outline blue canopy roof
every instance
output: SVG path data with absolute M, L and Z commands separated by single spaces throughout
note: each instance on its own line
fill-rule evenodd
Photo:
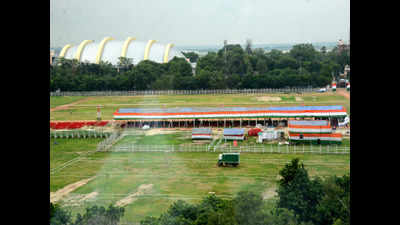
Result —
M 241 128 L 225 128 L 223 132 L 223 135 L 243 135 L 245 133 L 245 129 Z
M 196 128 L 192 129 L 192 134 L 212 134 L 212 130 L 209 128 Z
M 336 105 L 330 106 L 302 106 L 280 107 L 196 107 L 190 108 L 192 107 L 158 108 L 121 108 L 117 111 L 120 113 L 171 113 L 192 112 L 208 112 L 231 111 L 269 111 L 267 110 L 274 111 L 287 111 L 310 110 L 342 110 L 344 106 Z

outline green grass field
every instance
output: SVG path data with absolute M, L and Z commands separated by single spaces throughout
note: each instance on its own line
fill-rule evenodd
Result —
M 50 191 L 53 192 L 67 185 L 81 180 L 81 177 L 65 176 L 58 176 L 59 172 L 54 172 L 54 177 L 52 173 L 54 170 L 58 170 L 60 168 L 66 163 L 70 161 L 91 153 L 92 151 L 96 150 L 97 144 L 104 140 L 100 138 L 78 139 L 57 139 L 51 138 L 50 141 Z M 79 161 L 74 164 L 63 169 L 61 171 L 65 171 L 75 173 L 75 172 L 79 173 L 82 163 Z M 92 165 L 87 165 L 85 170 L 85 174 L 90 175 L 95 175 L 99 168 L 97 163 Z M 105 158 L 109 153 L 96 153 L 90 157 L 101 158 Z
M 92 205 L 105 205 L 114 204 L 132 194 L 137 194 L 130 203 L 125 206 L 125 214 L 121 222 L 131 223 L 138 222 L 146 216 L 158 216 L 168 208 L 172 202 L 180 199 L 190 202 L 198 202 L 210 192 L 214 192 L 220 197 L 229 198 L 242 190 L 251 190 L 261 194 L 269 201 L 274 201 L 274 191 L 277 185 L 278 175 L 283 166 L 297 156 L 301 160 L 312 177 L 319 176 L 323 177 L 333 175 L 341 176 L 350 172 L 350 155 L 307 154 L 241 153 L 240 160 L 241 164 L 236 168 L 230 167 L 222 168 L 216 166 L 218 152 L 137 152 L 133 153 L 119 152 L 94 152 L 98 143 L 105 139 L 56 139 L 50 138 L 50 191 L 55 192 L 70 184 L 89 178 L 95 177 L 86 184 L 76 189 L 60 200 L 60 204 L 64 207 L 72 210 L 74 217 L 78 212 L 83 213 L 86 207 Z M 112 113 L 122 107 L 174 107 L 251 106 L 341 105 L 350 113 L 350 101 L 344 97 L 334 93 L 311 93 L 302 95 L 294 94 L 215 95 L 136 96 L 100 97 L 51 97 L 50 103 L 51 108 L 62 105 L 76 103 L 68 109 L 50 112 L 50 120 L 96 120 L 96 105 L 103 105 L 102 111 L 102 119 L 107 120 L 113 119 Z M 190 130 L 181 132 L 150 135 L 139 134 L 135 136 L 127 136 L 121 139 L 116 145 L 122 144 L 152 145 L 192 145 Z M 238 142 L 239 146 L 260 145 L 255 143 L 256 138 L 252 137 L 243 142 Z M 280 97 L 280 101 L 265 101 L 265 96 Z M 349 139 L 343 139 L 343 145 L 350 146 Z M 87 195 L 92 193 L 94 197 L 83 200 Z M 195 145 L 205 145 L 211 143 L 206 141 Z M 276 144 L 261 144 L 274 147 Z M 141 190 L 147 185 L 147 189 Z
M 259 94 L 237 95 L 233 94 L 207 95 L 173 95 L 151 96 L 94 96 L 81 103 L 74 105 L 67 109 L 54 111 L 50 113 L 50 120 L 96 120 L 97 112 L 96 106 L 100 105 L 104 106 L 101 110 L 103 120 L 108 120 L 114 119 L 112 115 L 118 108 L 141 107 L 143 108 L 148 107 L 194 107 L 249 106 L 261 106 L 265 107 L 272 106 L 287 106 L 310 105 L 342 105 L 346 108 L 348 113 L 350 113 L 350 101 L 344 97 L 336 93 L 307 93 L 303 94 Z M 51 97 L 51 105 L 60 105 L 75 102 L 85 97 L 78 97 L 72 102 L 72 97 Z M 281 97 L 280 101 L 265 101 L 269 99 L 262 99 L 267 96 L 272 97 Z M 62 103 L 64 101 L 67 103 Z
M 264 195 L 271 200 L 275 199 L 269 194 L 275 190 L 279 170 L 292 159 L 296 157 L 300 158 L 308 170 L 311 176 L 343 175 L 349 173 L 350 165 L 350 155 L 287 154 L 253 153 L 242 153 L 240 158 L 241 164 L 236 168 L 230 167 L 222 168 L 216 166 L 217 158 L 219 153 L 209 152 L 146 152 L 127 153 L 109 152 L 98 152 L 86 156 L 81 160 L 51 175 L 51 192 L 56 191 L 68 184 L 91 177 L 97 176 L 85 185 L 75 190 L 60 202 L 65 207 L 72 210 L 74 214 L 84 212 L 85 207 L 95 204 L 107 206 L 116 202 L 133 193 L 138 192 L 138 188 L 142 185 L 153 185 L 148 190 L 135 198 L 133 202 L 125 206 L 125 215 L 121 222 L 138 222 L 146 216 L 157 216 L 167 209 L 171 203 L 179 199 L 185 200 L 189 202 L 197 202 L 210 192 L 214 192 L 219 196 L 228 198 L 242 190 L 251 190 Z M 51 168 L 54 168 L 67 161 L 79 156 L 84 152 L 92 151 L 100 140 L 82 139 L 51 139 Z M 129 136 L 121 139 L 119 143 L 128 143 L 133 142 L 145 144 L 151 144 L 158 141 L 164 144 L 180 144 L 184 133 L 146 136 Z M 81 201 L 75 199 L 94 192 L 98 194 L 90 201 Z M 54 145 L 55 140 L 58 144 Z
M 52 108 L 63 105 L 72 103 L 85 98 L 87 97 L 79 96 L 51 96 L 50 99 L 50 108 Z

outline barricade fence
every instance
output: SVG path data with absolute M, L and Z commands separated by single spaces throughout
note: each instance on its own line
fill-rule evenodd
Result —
M 135 91 L 80 91 L 54 92 L 50 92 L 50 96 L 127 96 L 150 95 L 199 95 L 222 94 L 253 94 L 276 93 L 295 93 L 300 94 L 304 93 L 317 92 L 320 88 L 303 87 L 295 88 L 276 88 L 254 89 L 226 89 L 204 90 L 157 90 Z
M 114 132 L 104 140 L 97 145 L 97 147 L 96 151 L 106 151 L 110 149 L 113 145 L 114 144 L 120 140 L 123 136 L 121 131 L 118 130 Z
M 350 154 L 350 146 L 332 145 L 265 145 L 233 146 L 219 146 L 215 148 L 208 145 L 144 145 L 126 144 L 118 145 L 108 149 L 107 151 L 118 152 L 233 152 L 264 153 L 271 153 L 294 154 L 302 153 L 323 154 Z
M 51 131 L 50 134 L 50 138 L 75 138 L 106 138 L 110 136 L 111 136 L 112 132 L 108 131 L 96 131 L 78 130 L 69 130 L 65 131 Z

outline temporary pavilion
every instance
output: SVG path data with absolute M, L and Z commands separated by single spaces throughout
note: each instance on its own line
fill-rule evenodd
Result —
M 244 140 L 245 130 L 246 129 L 240 128 L 225 128 L 223 131 L 223 138 L 226 140 Z
M 341 143 L 342 139 L 341 133 L 333 133 L 332 128 L 328 120 L 318 120 L 314 121 L 310 120 L 298 120 L 300 121 L 293 120 L 289 120 L 288 125 L 289 141 L 295 143 L 307 143 L 305 142 L 316 144 L 323 144 L 325 143 L 330 144 L 332 143 L 337 144 Z
M 192 139 L 212 139 L 212 129 L 210 128 L 194 128 L 192 131 Z
M 113 114 L 115 122 L 124 123 L 128 123 L 130 127 L 141 127 L 145 124 L 149 124 L 152 127 L 236 127 L 255 126 L 260 123 L 265 126 L 270 125 L 274 122 L 283 121 L 287 122 L 290 119 L 326 120 L 336 124 L 338 119 L 346 117 L 347 113 L 345 107 L 338 105 L 330 106 L 305 106 L 283 107 L 215 107 L 189 108 L 185 107 L 179 108 L 120 108 Z

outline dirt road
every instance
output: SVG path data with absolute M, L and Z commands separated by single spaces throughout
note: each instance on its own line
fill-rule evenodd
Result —
M 87 97 L 89 98 L 82 99 L 72 103 L 64 105 L 62 105 L 52 108 L 50 108 L 50 112 L 60 110 L 64 110 L 69 108 L 70 107 L 78 104 L 81 103 L 91 100 L 93 99 L 91 97 Z
M 346 89 L 342 88 L 338 88 L 337 91 L 338 94 L 343 96 L 347 98 L 348 99 L 350 99 L 350 91 L 349 93 Z
M 90 177 L 92 178 L 85 179 L 72 184 L 68 185 L 61 189 L 55 192 L 51 192 L 50 195 L 50 200 L 51 202 L 55 202 L 59 200 L 65 196 L 69 193 L 80 187 L 84 185 L 91 180 L 95 178 L 96 177 Z

